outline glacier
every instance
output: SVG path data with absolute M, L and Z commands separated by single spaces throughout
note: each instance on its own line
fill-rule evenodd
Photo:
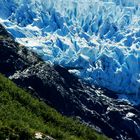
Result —
M 68 68 L 70 72 L 87 81 L 92 84 L 104 87 L 110 90 L 127 95 L 133 95 L 137 98 L 140 97 L 140 0 L 0 0 L 0 23 L 4 25 L 9 32 L 13 35 L 16 41 L 24 45 L 29 49 L 37 53 L 42 59 L 48 63 L 61 65 Z

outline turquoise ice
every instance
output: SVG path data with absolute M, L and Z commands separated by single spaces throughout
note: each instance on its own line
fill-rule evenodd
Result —
M 140 96 L 140 0 L 0 0 L 0 13 L 1 23 L 3 23 L 7 29 L 15 38 L 19 43 L 23 44 L 33 51 L 34 51 L 40 55 L 44 61 L 54 64 L 59 64 L 65 67 L 70 67 L 69 71 L 91 83 L 107 88 L 118 93 L 133 94 L 137 97 Z

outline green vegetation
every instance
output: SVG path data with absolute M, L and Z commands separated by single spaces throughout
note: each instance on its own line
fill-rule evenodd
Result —
M 76 120 L 74 120 L 70 118 L 65 117 L 60 114 L 55 110 L 50 107 L 43 102 L 31 96 L 30 94 L 23 90 L 19 88 L 12 82 L 0 74 L 0 140 L 4 140 L 7 138 L 11 140 L 30 140 L 35 139 L 35 133 L 37 132 L 41 132 L 44 136 L 48 135 L 51 136 L 56 139 L 61 140 L 107 140 L 107 139 L 104 135 L 99 134 L 92 129 L 82 124 Z

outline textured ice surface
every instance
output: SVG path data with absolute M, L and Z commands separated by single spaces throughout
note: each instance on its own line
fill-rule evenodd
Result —
M 70 0 L 0 0 L 0 15 L 1 21 L 6 27 L 9 32 L 15 37 L 17 41 L 25 45 L 30 49 L 38 53 L 44 60 L 54 64 L 58 64 L 70 68 L 70 72 L 74 73 L 79 76 L 92 83 L 102 86 L 119 93 L 133 94 L 138 97 L 140 92 L 140 0 Z

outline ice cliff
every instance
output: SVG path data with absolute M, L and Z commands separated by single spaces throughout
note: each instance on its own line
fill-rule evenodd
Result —
M 30 49 L 36 52 L 42 57 L 44 61 L 54 64 L 59 64 L 70 69 L 69 71 L 90 82 L 117 92 L 122 93 L 135 95 L 136 97 L 140 96 L 140 4 L 140 0 L 0 0 L 0 21 L 15 38 L 16 40 Z

